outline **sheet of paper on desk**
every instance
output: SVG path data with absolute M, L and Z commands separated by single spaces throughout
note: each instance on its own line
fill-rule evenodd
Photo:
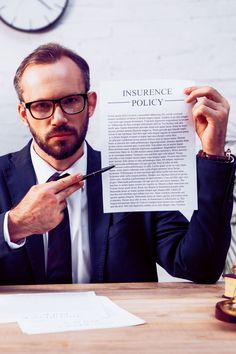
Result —
M 99 317 L 95 315 L 82 317 L 82 316 L 76 314 L 76 312 L 72 313 L 65 314 L 61 317 L 53 314 L 46 319 L 38 317 L 28 318 L 22 318 L 18 323 L 21 329 L 24 333 L 31 334 L 50 333 L 70 331 L 96 329 L 109 328 L 130 326 L 142 324 L 146 322 L 121 308 L 115 304 L 109 299 L 107 297 L 97 296 L 97 299 L 103 307 L 104 313 Z
M 38 293 L 34 294 L 30 293 L 25 294 L 3 295 L 0 296 L 0 323 L 13 322 L 17 322 L 23 318 L 30 319 L 39 318 L 50 318 L 50 316 L 56 316 L 61 317 L 65 314 L 74 314 L 82 317 L 84 316 L 99 317 L 104 315 L 104 310 L 101 304 L 97 300 L 96 292 L 91 291 L 87 292 L 62 292 Z
M 108 172 L 103 174 L 103 200 L 105 212 L 147 211 L 166 210 L 193 210 L 197 208 L 195 128 L 191 113 L 191 105 L 185 103 L 183 91 L 185 87 L 191 86 L 195 83 L 188 81 L 161 80 L 147 80 L 143 81 L 110 81 L 102 83 L 100 89 L 100 105 L 102 144 L 102 165 L 106 166 L 114 164 L 115 168 Z
M 48 333 L 69 331 L 89 329 L 119 327 L 143 324 L 143 320 L 122 309 L 107 298 L 102 296 L 98 296 L 93 292 L 49 293 L 27 294 L 7 295 L 0 296 L 0 323 L 9 322 L 17 322 L 24 333 L 31 334 Z

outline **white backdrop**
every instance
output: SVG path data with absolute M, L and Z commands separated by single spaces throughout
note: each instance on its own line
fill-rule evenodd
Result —
M 195 80 L 198 85 L 210 85 L 216 87 L 229 101 L 231 105 L 231 111 L 228 134 L 228 144 L 236 154 L 236 53 L 236 0 L 147 0 L 143 1 L 135 0 L 70 0 L 69 7 L 59 23 L 56 27 L 44 33 L 36 34 L 23 33 L 9 28 L 4 24 L 0 22 L 0 85 L 1 89 L 0 102 L 0 155 L 19 148 L 28 141 L 29 136 L 28 132 L 18 119 L 16 108 L 17 99 L 13 88 L 12 81 L 17 66 L 25 56 L 39 45 L 51 41 L 56 41 L 75 50 L 86 58 L 91 68 L 92 89 L 99 91 L 99 84 L 101 80 L 122 79 L 186 79 Z M 99 148 L 102 134 L 99 130 L 99 111 L 91 120 L 88 138 L 95 148 Z

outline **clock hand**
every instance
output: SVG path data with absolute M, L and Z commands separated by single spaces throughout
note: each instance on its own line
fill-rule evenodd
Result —
M 52 9 L 47 3 L 42 0 L 38 0 L 38 1 L 50 10 Z

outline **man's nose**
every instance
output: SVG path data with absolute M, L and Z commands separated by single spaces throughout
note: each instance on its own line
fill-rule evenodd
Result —
M 59 104 L 60 103 L 56 103 L 55 105 L 55 109 L 53 115 L 51 119 L 52 125 L 57 125 L 57 126 L 65 124 L 69 121 L 68 120 L 65 113 L 62 110 Z

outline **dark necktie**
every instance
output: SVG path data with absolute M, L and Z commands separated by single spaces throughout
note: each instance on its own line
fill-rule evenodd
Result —
M 61 284 L 72 283 L 72 274 L 71 251 L 71 242 L 69 220 L 68 210 L 67 207 L 64 211 L 64 217 L 60 224 L 55 227 L 55 228 L 48 232 L 48 246 L 47 269 L 47 282 L 53 284 Z M 54 175 L 50 177 L 48 181 L 55 181 L 65 176 L 59 176 L 59 173 L 55 173 Z

